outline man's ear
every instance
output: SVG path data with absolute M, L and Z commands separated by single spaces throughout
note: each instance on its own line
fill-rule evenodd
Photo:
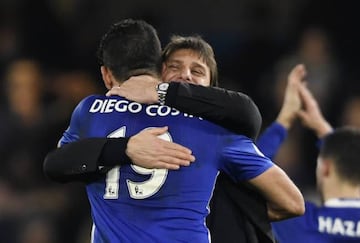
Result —
M 324 159 L 323 162 L 322 169 L 322 173 L 324 177 L 328 177 L 332 172 L 333 174 L 334 165 L 330 159 Z
M 110 90 L 114 85 L 113 75 L 112 74 L 108 67 L 102 66 L 101 67 L 101 72 L 104 83 L 107 89 Z
M 164 72 L 166 68 L 166 65 L 164 61 L 162 64 L 162 68 L 161 73 L 165 73 Z

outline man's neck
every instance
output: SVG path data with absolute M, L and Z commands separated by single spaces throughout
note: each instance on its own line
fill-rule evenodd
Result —
M 335 198 L 352 199 L 360 199 L 360 186 L 355 186 L 351 184 L 347 183 L 339 183 L 335 186 L 336 185 L 326 188 L 328 189 L 324 189 L 323 193 L 324 197 L 324 202 L 326 202 L 330 200 Z

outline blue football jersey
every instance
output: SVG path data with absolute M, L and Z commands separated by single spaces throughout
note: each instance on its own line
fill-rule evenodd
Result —
M 265 171 L 273 165 L 272 161 L 261 154 L 251 140 L 247 137 L 234 134 L 227 130 L 203 119 L 186 114 L 166 106 L 140 104 L 116 96 L 108 97 L 100 95 L 93 95 L 82 100 L 73 112 L 70 125 L 60 140 L 60 144 L 66 144 L 82 138 L 97 137 L 128 137 L 136 134 L 144 129 L 148 129 L 152 127 L 169 126 L 169 131 L 160 138 L 181 144 L 191 149 L 197 160 L 189 166 L 175 171 L 164 169 L 148 169 L 133 165 L 116 166 L 108 171 L 102 178 L 97 181 L 87 184 L 86 189 L 91 208 L 93 223 L 92 241 L 97 243 L 108 242 L 129 242 L 133 243 L 170 242 L 209 242 L 210 236 L 204 220 L 208 214 L 208 205 L 218 172 L 223 171 L 228 174 L 236 181 L 248 180 L 257 176 Z
M 303 216 L 272 223 L 273 230 L 276 240 L 280 243 L 305 243 L 343 243 L 360 242 L 360 200 L 338 199 L 338 203 L 335 205 L 319 207 L 312 203 L 306 201 L 306 212 Z
M 278 243 L 343 243 L 360 242 L 360 199 L 332 199 L 320 207 L 310 202 L 305 203 L 306 210 L 303 216 L 293 218 L 272 223 L 272 226 L 275 238 Z M 265 130 L 263 134 L 259 138 L 257 142 L 258 147 L 270 158 L 275 155 L 286 137 L 286 129 L 279 124 L 275 122 Z

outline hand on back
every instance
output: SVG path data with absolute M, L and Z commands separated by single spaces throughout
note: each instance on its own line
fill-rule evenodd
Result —
M 174 169 L 178 169 L 182 166 L 188 166 L 195 161 L 195 157 L 191 154 L 191 150 L 179 144 L 164 140 L 158 137 L 167 132 L 168 127 L 161 127 L 159 128 L 153 128 L 141 131 L 141 132 L 131 137 L 127 145 L 126 153 L 132 160 L 134 164 L 146 168 L 157 168 Z

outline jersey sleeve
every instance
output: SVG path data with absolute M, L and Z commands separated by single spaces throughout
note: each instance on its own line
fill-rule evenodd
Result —
M 228 129 L 233 132 L 244 135 L 253 139 L 256 138 L 261 128 L 262 118 L 258 108 L 252 99 L 243 93 L 237 92 L 215 87 L 208 87 L 186 83 L 174 82 L 170 84 L 167 95 L 166 94 L 165 104 L 169 106 L 190 114 L 201 117 Z
M 83 99 L 75 108 L 72 114 L 69 126 L 68 127 L 63 134 L 63 135 L 59 141 L 58 146 L 59 147 L 63 146 L 62 145 L 70 143 L 76 141 L 80 139 L 80 130 L 82 122 L 82 119 L 87 116 L 84 114 L 83 116 L 84 105 L 85 107 L 88 102 L 89 98 L 90 97 Z
M 262 152 L 264 155 L 272 159 L 273 159 L 282 144 L 286 138 L 287 136 L 287 130 L 280 124 L 276 122 L 275 122 L 265 129 L 265 130 L 259 137 L 256 143 L 258 147 Z
M 233 135 L 229 140 L 225 146 L 222 152 L 223 159 L 223 163 L 221 163 L 222 169 L 226 173 L 231 176 L 234 180 L 239 182 L 249 180 L 261 174 L 275 164 L 268 158 L 269 157 L 264 156 L 254 143 L 248 138 L 244 136 Z

